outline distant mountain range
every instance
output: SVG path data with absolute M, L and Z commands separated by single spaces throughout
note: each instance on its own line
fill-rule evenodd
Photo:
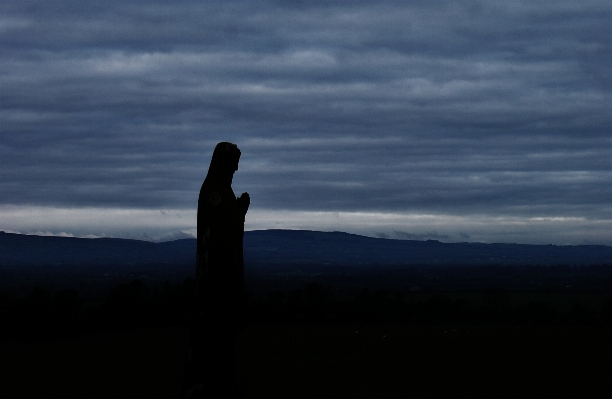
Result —
M 246 232 L 244 240 L 245 262 L 247 266 L 292 264 L 345 265 L 544 265 L 563 264 L 567 265 L 612 264 L 612 247 L 601 245 L 581 245 L 573 246 L 467 243 L 444 243 L 432 240 L 425 241 L 373 238 L 340 232 L 324 232 L 300 230 L 263 230 Z M 195 239 L 184 239 L 160 243 L 135 240 L 108 238 L 93 239 L 24 235 L 0 232 L 0 266 L 37 265 L 101 265 L 126 266 L 152 264 L 192 265 L 195 260 Z

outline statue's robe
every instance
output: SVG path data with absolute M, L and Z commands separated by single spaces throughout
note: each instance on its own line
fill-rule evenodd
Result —
M 205 397 L 213 393 L 218 397 L 225 397 L 232 390 L 233 356 L 236 337 L 241 321 L 244 278 L 243 243 L 245 210 L 243 204 L 236 197 L 231 187 L 231 180 L 224 179 L 220 172 L 225 152 L 216 148 L 208 174 L 201 188 L 198 203 L 197 232 L 196 289 L 189 341 L 188 356 L 185 377 L 185 397 Z M 239 150 L 232 144 L 239 155 Z

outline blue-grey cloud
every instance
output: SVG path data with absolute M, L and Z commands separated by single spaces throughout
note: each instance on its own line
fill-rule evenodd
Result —
M 250 191 L 255 209 L 304 211 L 393 212 L 521 217 L 578 217 L 594 221 L 612 219 L 612 113 L 611 104 L 612 6 L 599 1 L 411 2 L 222 2 L 108 1 L 94 6 L 75 1 L 38 3 L 18 0 L 0 6 L 0 103 L 0 204 L 35 206 L 153 209 L 192 209 L 215 143 L 224 139 L 238 143 L 244 154 L 235 182 L 238 191 Z

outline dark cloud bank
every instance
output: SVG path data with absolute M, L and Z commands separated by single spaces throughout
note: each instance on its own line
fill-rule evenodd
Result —
M 384 218 L 376 226 L 357 229 L 366 234 L 403 238 L 426 237 L 461 241 L 470 236 L 483 240 L 577 243 L 612 243 L 612 188 L 612 74 L 612 5 L 601 1 L 535 2 L 313 2 L 103 2 L 95 6 L 75 1 L 46 2 L 12 1 L 0 5 L 1 82 L 0 209 L 14 221 L 3 230 L 37 230 L 24 221 L 30 208 L 79 209 L 192 210 L 215 143 L 224 139 L 237 142 L 244 154 L 235 182 L 238 191 L 250 191 L 255 212 L 344 212 L 348 215 L 436 215 L 447 226 L 392 226 L 383 232 Z M 70 228 L 60 223 L 39 228 L 66 232 Z M 92 226 L 71 232 L 107 233 Z M 288 227 L 318 227 L 298 221 Z M 514 225 L 513 236 L 503 239 L 509 225 Z M 451 226 L 458 217 L 466 226 Z M 278 227 L 263 222 L 252 227 Z M 562 238 L 556 235 L 559 228 L 566 229 Z M 133 228 L 147 233 L 144 225 Z M 194 227 L 194 219 L 182 227 Z

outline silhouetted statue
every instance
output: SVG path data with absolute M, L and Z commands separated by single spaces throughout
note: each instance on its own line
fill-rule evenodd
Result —
M 196 288 L 185 377 L 184 398 L 213 397 L 217 398 L 230 397 L 233 392 L 233 355 L 237 332 L 240 327 L 244 284 L 243 243 L 245 215 L 251 202 L 248 193 L 244 193 L 237 199 L 231 186 L 234 173 L 237 169 L 241 153 L 236 144 L 221 142 L 215 147 L 207 176 L 202 185 L 198 199 L 197 235 Z

